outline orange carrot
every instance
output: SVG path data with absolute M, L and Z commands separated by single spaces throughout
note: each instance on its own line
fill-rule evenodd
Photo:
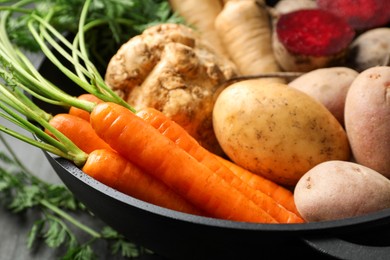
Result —
M 57 114 L 48 122 L 66 136 L 82 150 L 87 153 L 89 153 L 97 149 L 102 149 L 113 150 L 108 144 L 99 137 L 93 129 L 89 122 L 83 119 L 76 116 L 64 113 L 60 113 L 62 114 Z M 46 132 L 50 134 L 47 130 Z
M 263 177 L 253 173 L 249 171 L 230 161 L 218 156 L 215 157 L 219 160 L 227 167 L 237 176 L 242 180 L 255 189 L 259 190 L 271 197 L 278 203 L 285 207 L 288 210 L 294 213 L 299 216 L 301 216 L 297 209 L 295 204 L 294 199 L 293 193 L 289 190 Z
M 97 134 L 126 159 L 137 165 L 145 171 L 163 182 L 184 198 L 204 212 L 212 217 L 224 219 L 248 222 L 277 223 L 277 221 L 256 204 L 226 182 L 218 175 L 200 163 L 177 145 L 128 109 L 119 105 L 109 102 L 97 104 L 90 115 L 90 121 Z
M 174 192 L 167 186 L 150 175 L 144 173 L 141 169 L 124 158 L 117 153 L 111 150 L 99 149 L 90 153 L 86 162 L 82 169 L 87 174 L 99 181 L 117 190 L 136 198 L 159 206 L 187 213 L 198 215 L 204 215 L 201 211 Z
M 89 115 L 90 113 L 82 109 L 73 106 L 69 109 L 68 113 L 84 119 L 88 121 L 89 123 Z M 104 102 L 102 100 L 95 96 L 89 93 L 85 93 L 87 94 L 80 94 L 82 95 L 78 96 L 78 99 L 83 100 L 90 101 L 96 103 L 96 104 Z
M 205 215 L 185 200 L 182 197 L 175 193 L 167 186 L 153 177 L 141 171 L 138 167 L 126 160 L 118 154 L 103 140 L 98 136 L 88 121 L 73 115 L 65 114 L 57 114 L 50 120 L 50 124 L 66 136 L 82 150 L 89 154 L 86 162 L 83 168 L 84 172 L 99 181 L 117 190 L 134 197 L 156 205 L 183 212 L 200 215 Z
M 153 108 L 145 108 L 138 111 L 137 115 L 144 119 L 148 123 L 157 129 L 162 134 L 170 139 L 201 163 L 217 174 L 261 207 L 274 218 L 279 222 L 284 223 L 302 223 L 303 219 L 294 212 L 289 211 L 276 201 L 270 197 L 270 193 L 266 194 L 259 189 L 255 189 L 246 183 L 247 179 L 241 179 L 224 164 L 216 158 L 216 156 L 204 148 L 180 126 L 172 120 L 167 117 L 161 112 Z M 277 198 L 280 196 L 284 198 L 284 194 L 281 187 L 279 192 L 279 185 L 274 184 L 272 194 Z M 270 181 L 265 181 L 262 183 L 269 185 Z

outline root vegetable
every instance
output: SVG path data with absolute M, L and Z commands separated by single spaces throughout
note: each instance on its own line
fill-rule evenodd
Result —
M 255 0 L 247 0 L 243 1 L 228 1 L 225 5 L 222 11 L 215 20 L 215 27 L 230 56 L 232 61 L 236 64 L 241 75 L 249 75 L 280 71 L 275 59 L 272 48 L 272 36 L 270 20 L 270 16 L 265 5 L 257 4 Z
M 390 80 L 390 67 L 386 66 L 381 66 L 368 69 L 360 73 L 352 83 L 346 97 L 345 110 L 345 126 L 350 142 L 353 155 L 356 162 L 373 169 L 390 179 Z
M 368 30 L 360 35 L 351 43 L 347 61 L 348 66 L 360 72 L 372 67 L 377 66 L 383 66 L 390 65 L 390 28 L 382 27 Z
M 219 55 L 223 55 L 228 58 L 226 50 L 216 32 L 214 24 L 215 19 L 222 10 L 222 4 L 220 0 L 199 0 L 195 1 L 191 0 L 168 0 L 173 10 L 183 17 L 187 24 L 194 28 L 196 30 L 200 32 L 202 39 L 206 40 L 215 50 Z
M 204 216 L 205 214 L 199 210 L 182 197 L 180 196 L 162 182 L 141 170 L 140 168 L 117 153 L 111 150 L 98 149 L 93 151 L 89 154 L 88 159 L 82 169 L 86 173 L 93 178 L 119 191 L 141 200 L 163 207 L 191 214 L 200 215 Z
M 163 24 L 149 28 L 142 34 L 131 39 L 121 47 L 109 63 L 105 79 L 108 85 L 120 94 L 126 101 L 137 109 L 145 107 L 153 107 L 160 111 L 183 127 L 207 149 L 217 154 L 223 154 L 215 136 L 212 125 L 212 112 L 216 94 L 219 90 L 221 84 L 236 74 L 235 66 L 227 60 L 220 57 L 207 47 L 192 29 L 183 25 L 171 24 Z
M 274 7 L 274 11 L 276 15 L 280 15 L 299 10 L 317 8 L 317 3 L 313 0 L 280 0 L 282 1 L 278 1 Z
M 370 29 L 376 27 L 383 26 L 390 22 L 390 6 L 388 0 L 316 0 L 317 4 L 319 8 L 329 11 L 344 19 L 355 29 L 360 31 Z
M 228 166 L 228 162 L 224 163 L 222 158 L 215 155 L 209 152 L 199 145 L 199 143 L 187 133 L 184 129 L 157 110 L 151 108 L 147 108 L 137 112 L 137 115 L 143 119 L 149 124 L 158 130 L 163 136 L 167 137 L 203 165 L 214 172 L 230 185 L 231 185 L 232 189 L 236 189 L 246 196 L 258 205 L 277 221 L 280 223 L 302 223 L 302 219 L 293 212 L 287 209 L 276 201 L 272 196 L 260 190 L 255 188 L 242 178 L 239 175 L 239 167 L 232 163 L 232 166 Z M 274 187 L 273 192 L 276 197 L 281 199 L 287 197 L 283 190 L 277 188 L 278 186 L 271 182 L 270 185 Z M 243 169 L 241 171 L 241 176 L 245 174 Z M 268 185 L 267 184 L 264 180 L 262 185 Z M 255 175 L 249 172 L 248 172 L 246 174 Z M 254 180 L 254 178 L 249 179 Z
M 301 91 L 309 95 L 321 103 L 334 115 L 341 125 L 344 125 L 344 108 L 346 95 L 351 84 L 358 74 L 355 70 L 345 67 L 333 67 L 329 68 L 324 68 L 318 69 L 308 72 L 288 83 L 288 85 Z
M 89 112 L 86 111 L 82 109 L 73 106 L 69 109 L 68 113 L 71 115 L 76 116 L 85 120 L 89 122 L 90 116 Z M 102 103 L 103 101 L 95 96 L 89 93 L 85 93 L 78 96 L 78 99 L 83 100 L 85 100 L 97 103 Z
M 232 187 L 219 176 L 194 158 L 143 120 L 126 108 L 113 103 L 106 102 L 96 106 L 91 113 L 90 118 L 91 124 L 97 134 L 122 156 L 139 167 L 145 172 L 161 181 L 186 200 L 209 216 L 216 218 L 248 222 L 267 223 L 277 223 L 273 218 L 251 200 Z
M 355 163 L 343 161 L 329 161 L 320 164 L 314 167 L 303 176 L 297 184 L 294 190 L 294 199 L 299 212 L 306 221 L 311 222 L 334 220 L 364 215 L 370 213 L 382 210 L 390 207 L 390 181 L 377 172 L 371 169 Z
M 345 57 L 346 51 L 355 34 L 354 30 L 342 19 L 331 13 L 323 10 L 315 9 L 309 9 L 307 10 L 301 10 L 292 12 L 282 15 L 277 19 L 274 32 L 273 45 L 275 56 L 280 66 L 287 71 L 297 71 L 306 72 L 314 69 L 338 65 Z
M 213 114 L 213 120 L 215 132 L 221 146 L 230 159 L 242 167 L 282 185 L 293 186 L 303 174 L 316 165 L 327 160 L 348 160 L 350 156 L 349 145 L 345 131 L 332 114 L 321 104 L 306 94 L 287 85 L 278 83 L 262 84 L 256 80 L 248 80 L 232 84 L 221 92 L 215 104 Z

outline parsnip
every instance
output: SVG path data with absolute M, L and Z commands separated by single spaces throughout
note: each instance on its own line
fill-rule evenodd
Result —
M 279 0 L 274 7 L 274 11 L 276 15 L 280 15 L 291 12 L 304 9 L 312 9 L 317 8 L 317 6 L 316 1 L 310 0 Z
M 272 48 L 272 38 L 270 18 L 269 14 L 265 5 L 261 4 L 254 0 L 243 0 L 239 1 L 227 1 L 224 8 L 215 21 L 215 27 L 231 59 L 236 65 L 242 75 L 250 75 L 263 73 L 276 72 L 280 71 L 275 59 Z
M 217 34 L 214 26 L 214 22 L 217 16 L 222 10 L 222 4 L 220 0 L 196 0 L 198 1 L 190 0 L 169 0 L 170 4 L 173 10 L 183 17 L 187 24 L 194 28 L 195 30 L 199 31 L 203 39 L 210 43 L 218 54 L 223 55 L 227 57 L 227 53 L 220 40 Z

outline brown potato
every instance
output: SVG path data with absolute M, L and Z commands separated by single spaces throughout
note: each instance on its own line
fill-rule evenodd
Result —
M 222 91 L 216 101 L 213 112 L 213 123 L 216 136 L 222 148 L 232 161 L 243 167 L 283 185 L 293 186 L 304 173 L 319 163 L 329 160 L 348 160 L 350 155 L 348 140 L 345 131 L 336 119 L 323 105 L 304 93 L 281 83 L 270 83 L 264 80 L 246 80 L 231 85 Z
M 352 162 L 342 161 L 328 161 L 315 166 L 302 177 L 297 184 L 294 191 L 294 198 L 298 211 L 305 220 L 309 222 L 313 222 L 333 220 L 363 215 L 385 209 L 390 207 L 390 180 L 386 178 L 379 173 L 367 167 Z
M 288 85 L 304 92 L 323 104 L 336 118 L 344 126 L 344 111 L 345 99 L 350 85 L 359 73 L 354 70 L 346 67 L 331 67 L 329 68 L 324 68 L 318 69 L 308 72 L 288 83 Z
M 364 165 L 390 178 L 390 83 L 390 67 L 386 66 L 380 67 L 373 67 L 366 70 L 358 75 L 351 85 L 346 97 L 345 110 L 345 127 L 350 143 L 353 155 L 357 163 Z

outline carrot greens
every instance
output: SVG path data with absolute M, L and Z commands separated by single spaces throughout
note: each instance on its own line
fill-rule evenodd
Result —
M 99 25 L 91 29 L 85 39 L 89 51 L 93 61 L 97 66 L 100 71 L 104 71 L 107 65 L 108 60 L 112 57 L 119 47 L 132 36 L 140 33 L 147 27 L 154 24 L 164 22 L 180 22 L 184 21 L 173 13 L 167 1 L 163 0 L 94 0 L 89 8 L 90 12 L 86 20 L 86 24 L 92 22 Z M 40 47 L 25 26 L 30 19 L 32 13 L 42 16 L 53 11 L 53 17 L 50 22 L 60 33 L 75 34 L 79 31 L 78 24 L 85 0 L 30 0 L 18 1 L 9 1 L 1 1 L 8 4 L 8 6 L 0 6 L 0 9 L 9 9 L 12 4 L 16 4 L 13 11 L 17 11 L 20 15 L 12 17 L 7 24 L 10 34 L 10 38 L 12 42 L 26 50 L 33 51 L 41 51 Z M 29 8 L 32 4 L 34 8 Z
M 106 67 L 108 61 L 123 42 L 142 31 L 150 25 L 163 22 L 182 22 L 172 12 L 167 1 L 151 0 L 23 0 L 19 1 L 1 1 L 0 10 L 0 77 L 4 80 L 0 85 L 0 116 L 19 127 L 34 134 L 34 139 L 0 124 L 0 131 L 49 152 L 70 160 L 79 166 L 83 165 L 88 155 L 82 151 L 66 137 L 49 124 L 52 115 L 42 110 L 31 99 L 38 100 L 54 105 L 67 107 L 74 106 L 90 112 L 95 105 L 93 102 L 80 100 L 66 93 L 44 77 L 26 56 L 26 51 L 40 52 L 56 66 L 62 73 L 87 92 L 91 93 L 105 101 L 111 101 L 122 105 L 135 112 L 133 108 L 117 96 L 105 83 L 101 74 Z M 33 210 L 40 213 L 28 236 L 28 247 L 34 247 L 42 239 L 50 247 L 56 248 L 61 247 L 66 249 L 64 259 L 92 259 L 96 257 L 92 249 L 96 241 L 103 240 L 112 246 L 112 252 L 127 257 L 135 257 L 148 251 L 131 243 L 111 228 L 105 227 L 100 231 L 95 231 L 84 224 L 72 215 L 82 213 L 89 218 L 94 219 L 85 208 L 64 186 L 50 184 L 41 180 L 28 170 L 17 158 L 0 134 L 0 141 L 12 156 L 0 151 L 0 202 L 12 211 L 18 213 Z M 84 242 L 79 242 L 73 228 L 84 231 L 90 238 Z M 63 63 L 64 58 L 72 67 Z M 54 137 L 45 133 L 46 128 Z

